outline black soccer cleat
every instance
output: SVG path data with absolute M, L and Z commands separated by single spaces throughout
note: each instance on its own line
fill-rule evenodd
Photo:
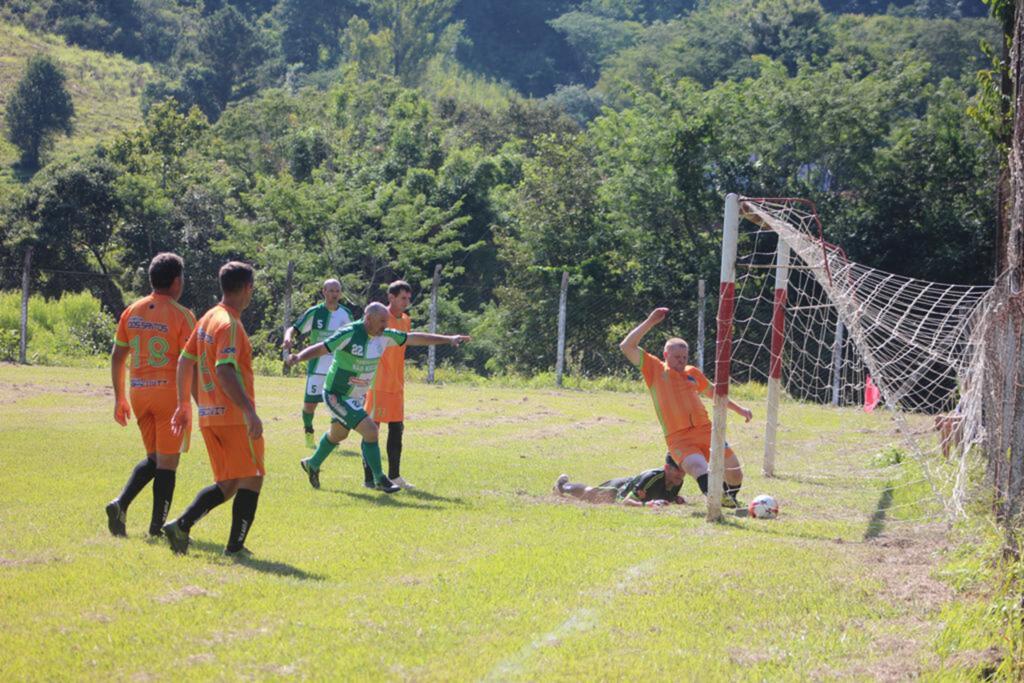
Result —
M 400 491 L 402 488 L 395 484 L 388 478 L 384 476 L 377 482 L 374 485 L 375 490 L 390 494 Z
M 309 458 L 300 460 L 300 465 L 305 473 L 306 473 L 310 484 L 314 489 L 320 489 L 319 470 L 314 470 L 309 465 Z
M 166 523 L 162 528 L 163 534 L 167 539 L 171 548 L 174 553 L 183 555 L 187 553 L 189 545 L 189 534 L 181 528 L 176 520 Z
M 252 558 L 254 553 L 244 546 L 239 548 L 234 550 L 227 548 L 223 551 L 223 555 L 237 560 L 243 560 Z
M 126 537 L 126 514 L 116 499 L 106 505 L 105 509 L 108 519 L 108 528 L 111 534 L 116 537 Z

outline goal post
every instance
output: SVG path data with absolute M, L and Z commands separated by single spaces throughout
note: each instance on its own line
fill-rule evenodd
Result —
M 900 483 L 909 490 L 916 485 L 933 494 L 906 504 L 934 510 L 936 501 L 947 516 L 964 510 L 969 453 L 985 434 L 978 382 L 969 379 L 981 371 L 978 350 L 988 309 L 990 287 L 931 282 L 886 272 L 851 260 L 842 248 L 827 241 L 813 202 L 801 199 L 748 198 L 729 193 L 724 203 L 719 301 L 715 342 L 714 399 L 707 504 L 707 521 L 721 521 L 730 382 L 754 383 L 766 389 L 762 406 L 764 418 L 762 475 L 773 478 L 788 461 L 780 456 L 789 446 L 780 448 L 781 410 L 791 401 L 848 411 L 861 408 L 869 373 L 897 425 L 892 432 L 901 452 L 917 462 L 918 480 Z M 852 438 L 850 456 L 869 459 L 887 444 Z M 864 460 L 858 467 L 875 467 Z
M 721 521 L 721 505 L 724 477 L 724 454 L 732 346 L 732 331 L 735 297 L 736 258 L 738 243 L 739 219 L 739 196 L 731 193 L 726 198 L 724 213 L 719 305 L 717 323 L 713 416 L 709 475 L 708 480 L 707 521 Z

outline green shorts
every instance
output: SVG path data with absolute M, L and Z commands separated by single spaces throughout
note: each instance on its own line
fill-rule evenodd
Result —
M 327 409 L 331 415 L 332 422 L 338 422 L 350 430 L 355 429 L 357 425 L 369 416 L 363 408 L 363 403 L 362 399 L 343 398 L 337 394 L 324 390 L 323 395 L 323 400 Z
M 632 477 L 624 477 L 610 480 L 602 483 L 597 488 L 609 492 L 609 496 L 614 491 L 614 500 L 620 500 L 626 497 L 631 491 L 630 485 L 633 479 Z
M 306 403 L 316 403 L 323 402 L 323 386 L 326 375 L 312 374 L 308 374 L 307 379 L 304 401 Z

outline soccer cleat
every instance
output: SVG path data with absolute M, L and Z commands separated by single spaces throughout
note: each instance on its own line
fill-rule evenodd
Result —
M 374 488 L 379 491 L 390 494 L 400 491 L 401 487 L 397 486 L 389 479 L 385 476 L 380 479 L 379 481 L 374 484 Z
M 309 465 L 309 458 L 300 460 L 300 465 L 303 470 L 307 474 L 310 485 L 315 489 L 320 489 L 319 470 L 312 469 Z
M 558 496 L 564 495 L 563 487 L 569 480 L 569 474 L 562 474 L 557 478 L 553 488 L 553 492 Z
M 317 446 L 313 432 L 305 432 L 305 444 L 307 449 L 314 450 Z
M 377 487 L 376 486 L 372 479 L 370 480 L 364 480 L 363 484 L 365 488 L 370 489 L 374 489 Z
M 723 493 L 721 500 L 721 506 L 724 508 L 735 509 L 741 507 L 739 502 L 733 494 Z
M 153 528 L 152 526 L 149 530 L 149 537 L 154 538 L 159 538 L 163 536 L 163 531 L 159 527 Z
M 253 553 L 249 549 L 243 546 L 238 549 L 234 550 L 227 548 L 223 552 L 223 556 L 237 559 L 249 559 L 253 557 Z
M 398 486 L 403 489 L 409 490 L 413 490 L 418 488 L 412 484 L 408 482 L 402 477 L 398 476 L 390 480 L 393 484 Z
M 106 505 L 105 509 L 108 519 L 108 529 L 113 536 L 126 537 L 126 514 L 116 499 Z
M 183 555 L 187 553 L 189 545 L 189 534 L 180 527 L 177 520 L 173 520 L 162 527 L 163 534 L 167 539 L 171 548 L 174 553 Z

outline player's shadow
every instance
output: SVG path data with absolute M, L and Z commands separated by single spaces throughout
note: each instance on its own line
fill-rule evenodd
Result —
M 280 576 L 312 581 L 322 581 L 326 579 L 325 575 L 311 573 L 287 563 L 262 559 L 255 555 L 247 557 L 243 556 L 230 558 L 234 564 L 258 571 L 273 574 Z M 222 555 L 224 546 L 206 541 L 199 541 L 192 539 L 190 543 L 190 548 L 209 552 L 218 555 Z
M 399 495 L 412 497 L 421 500 L 443 502 L 453 504 L 459 506 L 467 506 L 466 501 L 460 497 L 453 498 L 431 493 L 422 489 L 407 489 Z
M 874 539 L 878 537 L 883 533 L 885 529 L 888 510 L 892 507 L 893 493 L 893 488 L 887 488 L 882 491 L 875 510 L 870 519 L 866 530 L 863 537 L 865 541 Z
M 423 504 L 407 500 L 408 497 L 404 495 L 371 494 L 337 489 L 324 489 L 329 492 L 340 494 L 379 506 L 386 507 L 403 507 L 430 510 L 443 510 L 444 507 L 437 505 Z

